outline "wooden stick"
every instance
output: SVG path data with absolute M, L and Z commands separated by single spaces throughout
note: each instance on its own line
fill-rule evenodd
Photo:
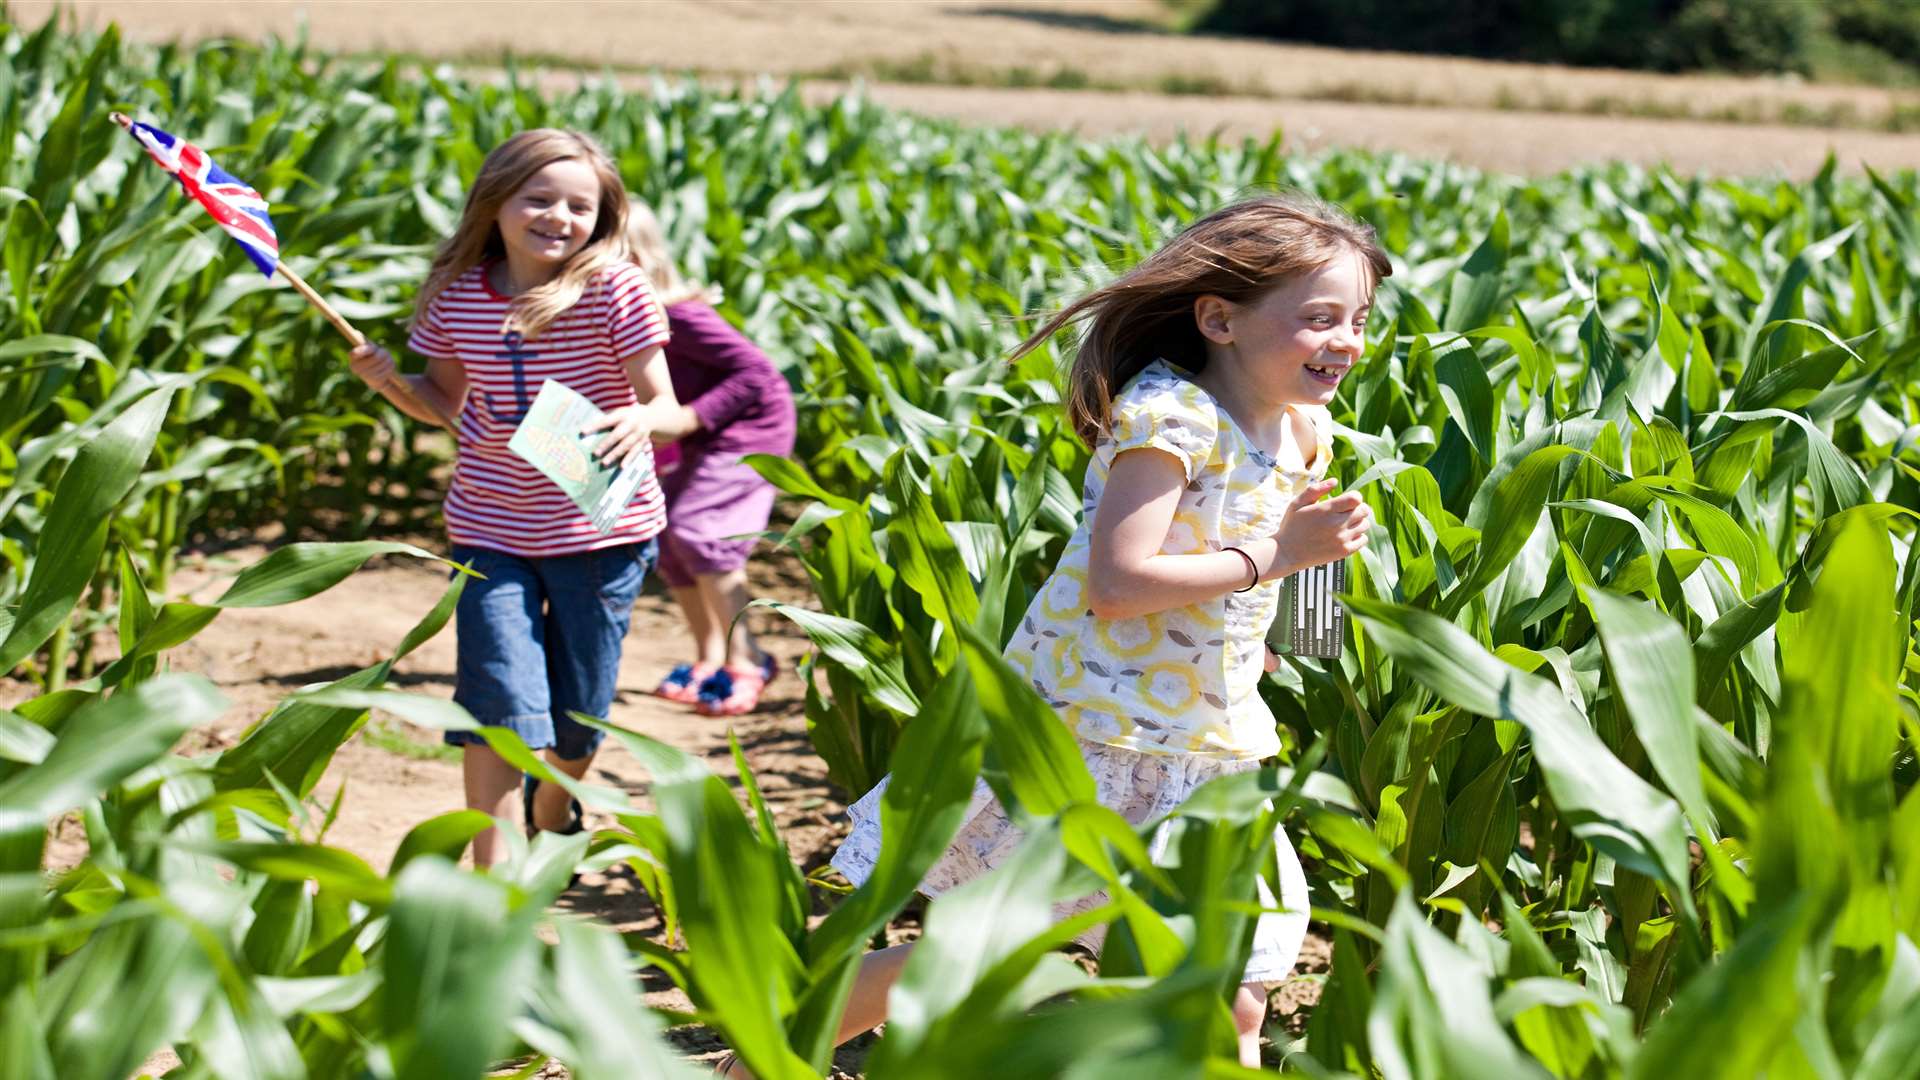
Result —
M 326 319 L 356 348 L 365 344 L 365 337 L 280 259 L 275 258 L 276 269 L 296 290 L 321 312 Z M 386 385 L 392 390 L 435 418 L 440 425 L 451 430 L 456 427 L 455 420 L 421 394 L 398 372 Z M 123 113 L 112 112 L 109 119 L 130 132 L 132 120 Z
M 366 343 L 364 336 L 344 318 L 283 261 L 276 259 L 276 269 L 295 289 L 320 311 L 323 316 L 356 348 Z

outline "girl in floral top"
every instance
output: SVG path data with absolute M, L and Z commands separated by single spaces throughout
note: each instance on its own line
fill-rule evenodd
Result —
M 1330 403 L 1341 379 L 1362 354 L 1363 327 L 1377 282 L 1392 271 L 1373 231 L 1333 207 L 1300 196 L 1270 196 L 1233 204 L 1196 222 L 1133 270 L 1060 311 L 1015 351 L 1022 356 L 1068 325 L 1085 319 L 1088 326 L 1067 379 L 1068 418 L 1095 452 L 1085 478 L 1085 516 L 1005 651 L 1073 730 L 1102 802 L 1137 824 L 1172 811 L 1205 781 L 1252 768 L 1279 749 L 1275 720 L 1257 693 L 1258 682 L 1278 662 L 1262 640 L 1277 612 L 1280 577 L 1357 552 L 1373 522 L 1357 492 L 1329 497 Z M 1261 916 L 1234 1012 L 1242 1062 L 1257 1067 L 1267 984 L 1289 975 L 1306 931 L 1308 899 L 1304 874 L 1283 829 L 1276 836 L 1283 914 Z M 1013 853 L 1021 837 L 982 782 L 955 842 L 920 883 L 931 896 L 985 873 Z M 867 956 L 840 1030 L 847 1038 L 885 1019 L 886 994 L 912 946 L 898 946 Z M 832 861 L 850 880 L 865 881 L 878 856 L 883 783 L 850 808 L 853 830 Z M 1104 903 L 1096 896 L 1059 907 L 1062 916 Z

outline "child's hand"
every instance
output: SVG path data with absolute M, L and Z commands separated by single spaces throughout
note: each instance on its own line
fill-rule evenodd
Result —
M 1337 481 L 1327 479 L 1309 485 L 1293 500 L 1274 539 L 1278 555 L 1276 563 L 1281 566 L 1299 568 L 1315 566 L 1345 558 L 1362 548 L 1373 523 L 1371 511 L 1356 490 L 1325 499 Z
M 397 368 L 389 352 L 377 344 L 366 342 L 354 348 L 350 353 L 349 368 L 371 387 L 378 389 L 392 384 L 397 377 Z
M 609 432 L 593 450 L 594 457 L 603 464 L 624 463 L 649 435 L 653 427 L 652 416 L 646 405 L 636 404 L 611 410 L 599 419 L 589 422 L 581 429 L 584 434 L 604 430 Z

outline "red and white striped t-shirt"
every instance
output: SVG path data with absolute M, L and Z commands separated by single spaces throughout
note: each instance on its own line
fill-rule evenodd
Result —
M 457 424 L 457 461 L 443 509 L 451 541 L 528 557 L 556 556 L 647 540 L 665 528 L 665 503 L 652 471 L 650 445 L 645 459 L 649 473 L 611 532 L 602 535 L 560 487 L 508 447 L 508 442 L 544 380 L 552 378 L 589 399 L 603 411 L 636 404 L 637 397 L 620 360 L 668 341 L 668 323 L 643 272 L 631 264 L 614 267 L 597 274 L 578 302 L 532 341 L 502 330 L 512 301 L 492 288 L 485 263 L 464 273 L 434 299 L 412 330 L 408 347 L 429 358 L 459 360 L 470 387 Z

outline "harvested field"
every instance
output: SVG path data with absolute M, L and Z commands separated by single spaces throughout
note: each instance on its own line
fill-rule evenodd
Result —
M 1831 150 L 1846 168 L 1920 166 L 1920 137 L 1876 130 L 1920 107 L 1920 95 L 1865 87 L 1810 85 L 1784 79 L 1662 75 L 1339 50 L 1170 34 L 1155 24 L 1163 9 L 1151 0 L 1016 5 L 973 2 L 857 3 L 840 0 L 542 4 L 538 21 L 510 17 L 519 4 L 254 3 L 243 7 L 195 1 L 127 5 L 81 2 L 72 7 L 82 25 L 117 21 L 133 39 L 159 40 L 301 32 L 319 47 L 350 52 L 387 51 L 476 62 L 496 60 L 505 50 L 549 64 L 700 72 L 707 75 L 866 76 L 883 103 L 960 120 L 1166 137 L 1177 131 L 1264 136 L 1279 126 L 1303 147 L 1337 145 L 1397 150 L 1505 171 L 1540 173 L 1607 158 L 1719 173 L 1809 175 Z M 36 0 L 12 5 L 25 23 L 45 19 L 55 5 Z M 812 92 L 839 93 L 835 81 Z
M 878 85 L 869 88 L 875 101 L 906 111 L 974 123 L 1009 124 L 1039 130 L 1067 130 L 1090 136 L 1141 134 L 1160 141 L 1183 131 L 1196 137 L 1216 132 L 1229 139 L 1264 138 L 1279 128 L 1294 149 L 1357 148 L 1448 160 L 1479 168 L 1533 175 L 1551 174 L 1580 165 L 1617 161 L 1669 166 L 1680 172 L 1747 176 L 1777 174 L 1800 180 L 1814 175 L 1831 152 L 1843 171 L 1860 173 L 1862 163 L 1880 170 L 1920 167 L 1920 136 L 1854 131 L 1815 132 L 1804 128 L 1526 113 L 1464 108 L 1412 108 L 1384 105 L 1226 98 L 1197 99 L 1140 93 L 926 86 Z M 819 100 L 841 91 L 836 86 L 808 85 L 807 96 Z

